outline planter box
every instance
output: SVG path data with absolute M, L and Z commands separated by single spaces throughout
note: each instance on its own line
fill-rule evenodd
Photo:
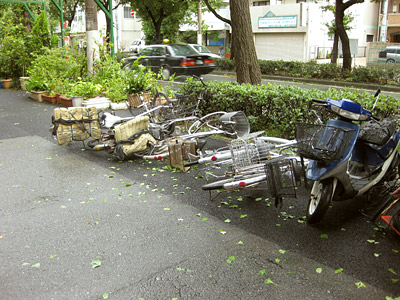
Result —
M 56 104 L 57 102 L 56 96 L 53 96 L 43 95 L 41 96 L 43 101 L 46 102 L 53 104 Z
M 108 98 L 102 97 L 98 97 L 96 98 L 88 99 L 83 101 L 82 105 L 85 107 L 95 107 L 100 110 L 102 109 L 106 109 L 110 108 L 111 102 Z
M 62 106 L 68 108 L 68 107 L 72 107 L 73 106 L 72 103 L 72 98 L 69 98 L 63 95 L 60 95 L 59 98 L 60 101 Z
M 26 91 L 26 84 L 25 80 L 30 78 L 28 77 L 21 77 L 19 78 L 20 82 L 21 90 Z
M 120 103 L 115 103 L 111 102 L 111 109 L 114 110 L 124 110 L 128 109 L 128 104 L 124 102 Z
M 43 102 L 42 95 L 48 94 L 47 93 L 47 91 L 33 91 L 32 89 L 31 93 L 32 97 L 35 101 L 42 102 Z
M 81 96 L 74 96 L 73 95 L 72 100 L 73 107 L 81 107 L 83 106 L 82 102 L 83 104 L 83 97 Z

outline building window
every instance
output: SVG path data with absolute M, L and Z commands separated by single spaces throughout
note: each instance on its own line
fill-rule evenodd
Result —
M 127 7 L 124 7 L 124 18 L 133 18 L 135 17 L 131 15 L 131 8 Z
M 270 1 L 269 0 L 267 1 L 257 1 L 253 2 L 253 6 L 266 6 L 270 5 Z
M 368 34 L 366 36 L 366 42 L 373 42 L 373 39 L 374 35 Z

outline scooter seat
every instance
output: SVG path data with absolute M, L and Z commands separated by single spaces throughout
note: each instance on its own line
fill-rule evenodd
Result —
M 358 139 L 370 143 L 375 144 L 380 146 L 385 144 L 390 138 L 393 134 L 395 130 L 395 124 L 392 120 L 388 119 L 384 119 L 380 122 L 374 121 L 370 121 L 366 122 L 361 125 L 360 131 Z

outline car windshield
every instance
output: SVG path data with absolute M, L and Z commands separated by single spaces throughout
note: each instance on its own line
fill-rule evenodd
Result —
M 181 45 L 171 45 L 171 49 L 172 48 L 175 55 L 179 55 L 183 56 L 190 55 L 194 55 L 198 54 L 194 49 L 187 45 L 183 45 L 183 44 Z
M 205 46 L 199 45 L 195 45 L 193 46 L 198 52 L 203 53 L 210 53 L 210 52 Z

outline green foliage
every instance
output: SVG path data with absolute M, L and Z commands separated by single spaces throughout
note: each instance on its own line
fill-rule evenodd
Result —
M 68 90 L 67 88 L 69 81 L 77 81 L 85 75 L 86 69 L 86 62 L 84 54 L 73 48 L 69 49 L 63 48 L 55 48 L 53 49 L 43 48 L 44 53 L 36 56 L 28 70 L 28 74 L 32 80 L 45 82 L 51 90 L 59 92 L 60 90 L 64 93 Z
M 72 97 L 75 96 L 80 96 L 84 98 L 85 99 L 93 98 L 101 94 L 103 90 L 103 88 L 101 84 L 91 82 L 87 81 L 80 81 L 72 83 L 69 85 L 71 86 L 69 91 L 67 94 Z
M 36 19 L 32 29 L 31 36 L 29 42 L 29 47 L 30 51 L 36 54 L 38 54 L 43 53 L 43 52 L 42 48 L 45 47 L 50 48 L 51 44 L 51 40 L 48 22 L 44 11 L 41 12 L 41 13 Z
M 17 78 L 24 75 L 26 70 L 27 64 L 29 63 L 28 50 L 25 42 L 27 34 L 25 26 L 21 23 L 19 21 L 15 14 L 12 10 L 7 10 L 0 19 L 0 77 L 7 78 Z
M 49 89 L 48 86 L 47 82 L 42 79 L 38 78 L 28 78 L 30 79 L 26 79 L 26 89 L 29 91 L 45 91 Z
M 302 89 L 295 86 L 265 85 L 256 86 L 249 84 L 239 84 L 236 82 L 218 82 L 214 81 L 207 82 L 208 92 L 200 106 L 201 114 L 206 114 L 215 111 L 243 111 L 248 117 L 252 131 L 264 130 L 270 135 L 284 136 L 293 139 L 297 123 L 304 123 L 315 122 L 315 116 L 310 112 L 311 98 L 325 99 L 327 98 L 338 99 L 345 98 L 354 100 L 358 102 L 368 109 L 371 109 L 375 100 L 373 96 L 365 92 L 362 93 L 358 91 L 329 89 L 328 91 L 323 91 L 315 89 Z M 381 95 L 380 100 L 373 113 L 380 117 L 387 117 L 394 116 L 398 113 L 400 106 L 400 100 L 394 98 Z M 197 96 L 202 88 L 202 84 L 189 78 L 181 87 L 179 92 L 192 96 Z M 326 111 L 321 111 L 323 119 L 327 120 L 329 116 Z M 189 100 L 194 97 L 188 97 Z
M 291 61 L 279 61 L 259 60 L 261 73 L 265 75 L 276 75 L 296 77 L 307 78 L 311 78 L 343 81 L 373 83 L 380 84 L 398 84 L 398 78 L 400 78 L 400 69 L 395 67 L 388 67 L 382 68 L 357 66 L 350 72 L 343 72 L 341 66 L 329 63 L 319 64 L 314 61 L 307 62 Z M 235 64 L 234 60 L 222 58 L 224 59 L 216 59 L 217 70 L 224 71 L 235 71 Z
M 103 94 L 107 97 L 114 102 L 120 102 L 127 98 L 126 90 L 126 79 L 125 72 L 122 68 L 122 63 L 114 61 L 110 55 L 107 55 L 101 60 L 95 62 L 93 71 L 92 82 L 103 86 Z
M 176 42 L 183 43 L 193 43 L 191 44 L 197 43 L 197 31 L 191 30 L 186 30 L 188 31 L 183 31 L 179 32 L 178 41 Z
M 132 70 L 125 71 L 126 79 L 126 90 L 127 94 L 135 94 L 150 90 L 153 87 L 157 84 L 157 74 L 153 72 L 144 66 L 139 64 L 139 58 L 133 62 L 132 66 Z
M 130 1 L 131 6 L 138 14 L 142 19 L 142 29 L 145 34 L 145 40 L 146 44 L 150 44 L 161 43 L 163 39 L 167 38 L 171 42 L 175 42 L 178 34 L 180 25 L 187 22 L 191 12 L 190 8 L 191 1 L 187 0 L 166 0 L 162 1 L 154 0 L 149 0 L 145 1 Z

